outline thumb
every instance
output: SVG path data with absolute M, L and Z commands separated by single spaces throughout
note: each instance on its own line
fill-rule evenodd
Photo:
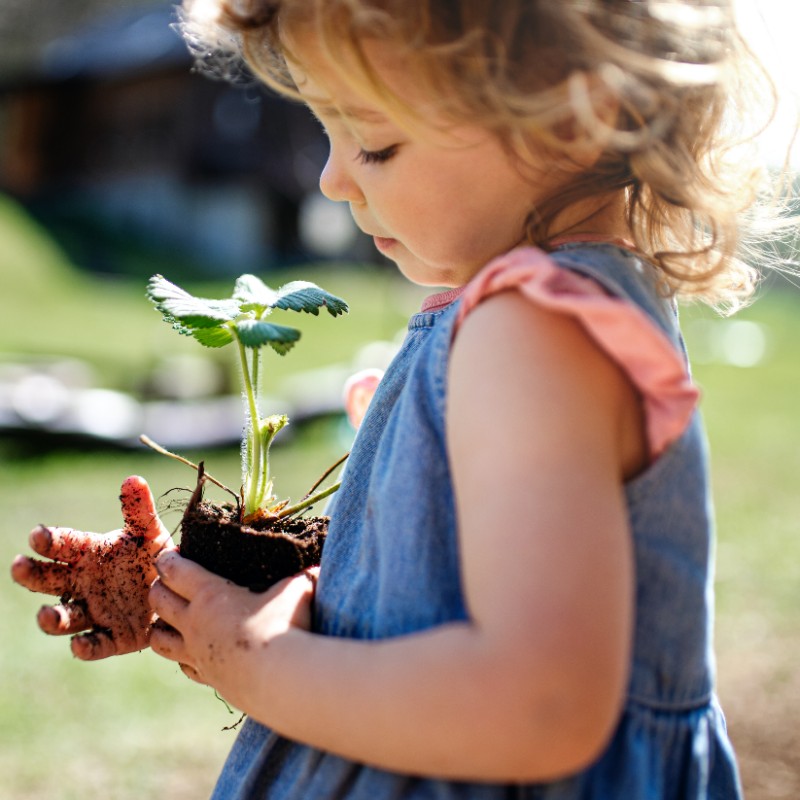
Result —
M 135 536 L 141 536 L 149 540 L 155 540 L 160 537 L 169 538 L 169 532 L 158 517 L 153 496 L 145 479 L 139 476 L 129 476 L 122 485 L 120 497 L 124 527 L 127 532 Z

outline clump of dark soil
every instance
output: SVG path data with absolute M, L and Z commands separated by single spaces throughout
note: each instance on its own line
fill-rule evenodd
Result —
M 238 523 L 236 506 L 200 502 L 185 513 L 181 528 L 180 554 L 205 568 L 240 585 L 257 592 L 264 591 L 280 580 L 320 563 L 329 517 L 291 518 L 271 521 L 264 519 L 258 520 L 250 526 Z
M 280 518 L 264 515 L 246 523 L 240 522 L 240 508 L 232 503 L 218 504 L 202 500 L 202 471 L 197 487 L 185 511 L 181 525 L 180 554 L 214 573 L 257 592 L 264 591 L 279 581 L 320 563 L 329 517 L 290 517 Z

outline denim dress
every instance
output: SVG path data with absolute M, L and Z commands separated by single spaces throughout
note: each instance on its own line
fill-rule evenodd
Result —
M 598 760 L 579 773 L 551 783 L 503 785 L 449 781 L 376 769 L 285 739 L 249 718 L 242 727 L 212 797 L 282 800 L 433 800 L 523 798 L 546 800 L 728 799 L 741 797 L 735 760 L 714 691 L 712 636 L 712 517 L 709 499 L 705 439 L 698 413 L 690 411 L 685 428 L 645 470 L 626 485 L 627 506 L 634 545 L 636 596 L 634 636 L 627 697 L 615 732 Z M 404 344 L 383 378 L 359 430 L 339 490 L 329 510 L 331 520 L 316 596 L 314 630 L 321 635 L 373 640 L 397 636 L 468 618 L 460 582 L 456 517 L 445 433 L 448 355 L 459 310 L 459 300 L 445 308 L 412 316 Z M 673 303 L 661 297 L 654 269 L 627 250 L 615 246 L 570 243 L 550 255 L 559 269 L 594 280 L 610 296 L 638 308 L 685 359 Z

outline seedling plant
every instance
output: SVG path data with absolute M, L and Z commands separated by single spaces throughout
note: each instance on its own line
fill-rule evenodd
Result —
M 254 275 L 246 274 L 236 280 L 232 296 L 225 299 L 209 299 L 194 296 L 159 275 L 153 276 L 148 283 L 147 296 L 169 324 L 181 334 L 192 337 L 205 347 L 216 348 L 232 345 L 237 352 L 246 410 L 242 446 L 242 485 L 239 495 L 240 521 L 247 524 L 258 518 L 279 519 L 296 514 L 337 490 L 338 483 L 322 491 L 314 492 L 322 479 L 315 484 L 304 499 L 293 505 L 274 496 L 269 464 L 270 447 L 276 435 L 289 421 L 285 414 L 264 414 L 262 410 L 263 356 L 265 345 L 281 356 L 288 354 L 302 335 L 296 328 L 272 322 L 269 318 L 276 309 L 310 313 L 317 316 L 323 306 L 333 318 L 349 311 L 345 301 L 306 281 L 293 281 L 275 290 Z

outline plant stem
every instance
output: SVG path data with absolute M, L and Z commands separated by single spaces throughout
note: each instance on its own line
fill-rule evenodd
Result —
M 281 510 L 277 515 L 278 520 L 295 514 L 336 492 L 341 486 L 340 480 L 326 489 L 321 491 L 316 494 L 307 497 L 295 504 Z
M 303 500 L 309 498 L 324 480 L 340 465 L 349 457 L 350 453 L 347 452 L 326 470 L 317 481 L 313 484 L 304 497 Z
M 258 478 L 256 491 L 259 504 L 264 501 L 267 489 L 269 478 L 269 445 L 264 443 L 261 436 L 261 421 L 259 417 L 256 428 L 259 444 L 261 461 L 258 464 L 257 470 L 255 474 Z M 260 350 L 255 349 L 252 353 L 251 359 L 252 369 L 252 382 L 254 393 L 254 404 L 256 408 L 256 412 L 259 413 L 257 397 L 260 385 L 260 375 L 261 355 Z M 256 511 L 254 507 L 251 511 Z
M 174 459 L 190 467 L 199 472 L 200 467 L 189 460 L 168 450 L 143 434 L 138 438 L 142 443 L 159 453 Z M 205 477 L 214 484 L 236 498 L 238 503 L 238 495 L 207 472 L 205 472 Z
M 245 513 L 251 513 L 257 509 L 258 503 L 258 491 L 260 480 L 260 472 L 262 457 L 259 430 L 259 413 L 247 358 L 246 349 L 237 335 L 237 343 L 239 350 L 244 386 L 249 412 L 249 429 L 247 439 L 246 470 L 245 481 L 247 488 L 245 503 Z M 257 363 L 256 352 L 254 351 L 254 361 L 257 369 Z

